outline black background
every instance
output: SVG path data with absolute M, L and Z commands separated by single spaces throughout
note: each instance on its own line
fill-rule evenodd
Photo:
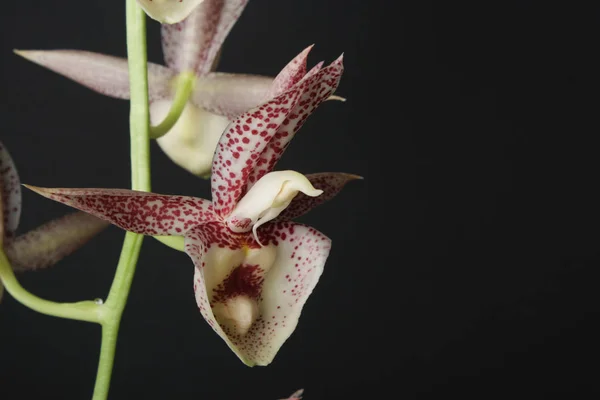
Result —
M 545 398 L 554 393 L 584 397 L 598 391 L 599 328 L 600 197 L 598 193 L 599 76 L 600 13 L 597 8 L 528 1 L 480 2 L 398 2 L 337 0 L 271 1 L 252 0 L 225 45 L 219 70 L 273 75 L 307 44 L 316 43 L 309 62 L 331 61 L 344 51 L 346 70 L 338 93 L 349 98 L 346 104 L 327 102 L 310 118 L 278 166 L 307 173 L 333 170 L 361 174 L 367 179 L 351 184 L 334 200 L 301 219 L 332 237 L 334 245 L 323 276 L 305 308 L 297 329 L 269 367 L 245 368 L 203 321 L 192 298 L 192 265 L 186 256 L 147 238 L 122 325 L 110 399 L 278 399 L 304 386 L 307 400 L 359 398 L 445 399 L 449 397 L 486 399 Z M 23 1 L 4 4 L 1 17 L 1 138 L 14 158 L 23 182 L 42 186 L 93 187 L 129 187 L 127 102 L 103 97 L 13 55 L 12 48 L 74 48 L 125 56 L 124 11 L 119 2 L 65 0 L 53 2 Z M 0 309 L 0 397 L 5 398 L 90 399 L 99 348 L 98 326 L 51 318 L 29 311 L 6 294 Z M 84 248 L 52 269 L 19 276 L 25 287 L 43 297 L 63 302 L 106 297 L 124 233 L 113 226 Z M 209 197 L 209 185 L 178 168 L 152 143 L 153 191 Z M 66 212 L 67 208 L 25 191 L 21 233 Z M 149 22 L 149 60 L 161 63 L 158 24 Z

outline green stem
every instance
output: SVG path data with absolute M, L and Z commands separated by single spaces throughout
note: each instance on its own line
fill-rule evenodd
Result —
M 150 191 L 149 119 L 148 96 L 146 39 L 146 16 L 142 9 L 137 5 L 136 0 L 127 0 L 126 5 L 127 43 L 130 84 L 130 120 L 132 184 L 132 190 Z M 120 322 L 127 300 L 133 278 L 143 239 L 143 235 L 128 232 L 126 234 L 117 270 L 105 306 L 105 313 L 102 322 L 102 343 L 93 400 L 106 400 L 108 395 Z
M 92 301 L 85 301 L 74 303 L 59 303 L 46 300 L 38 297 L 30 293 L 20 285 L 16 277 L 4 252 L 0 249 L 0 277 L 7 291 L 18 301 L 24 305 L 38 312 L 52 316 L 90 322 L 100 323 L 102 316 L 102 306 Z
M 159 125 L 150 127 L 150 138 L 155 139 L 159 138 L 168 132 L 175 124 L 181 115 L 193 90 L 196 78 L 194 72 L 183 72 L 177 76 L 176 90 L 176 94 L 168 114 L 162 122 Z
M 143 238 L 143 235 L 127 232 L 124 242 L 119 262 L 113 283 L 106 302 L 104 305 L 105 309 L 104 317 L 102 323 L 102 342 L 99 363 L 94 392 L 93 400 L 102 400 L 106 399 L 108 394 L 114 361 L 115 352 L 119 328 L 122 314 L 125 307 L 135 270 Z

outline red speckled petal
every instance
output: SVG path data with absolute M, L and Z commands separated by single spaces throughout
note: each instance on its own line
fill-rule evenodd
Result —
M 190 101 L 194 104 L 208 111 L 218 115 L 224 116 L 232 120 L 248 110 L 258 106 L 268 98 L 268 94 L 273 82 L 273 78 L 264 76 L 222 73 L 210 73 L 206 75 L 197 78 L 194 90 Z
M 328 67 L 321 69 L 313 68 L 296 86 L 302 93 L 301 97 L 287 119 L 277 130 L 258 159 L 255 167 L 248 178 L 248 185 L 251 186 L 267 173 L 271 171 L 296 133 L 302 126 L 310 114 L 324 101 L 334 93 L 339 83 L 343 69 L 342 57 L 341 56 Z
M 196 7 L 204 1 L 202 0 L 137 0 L 138 3 L 148 16 L 161 23 L 169 24 L 173 24 L 181 21 L 189 15 L 194 9 Z
M 49 222 L 23 235 L 19 236 L 5 245 L 5 251 L 15 270 L 32 270 L 49 267 L 81 247 L 109 225 L 109 223 L 86 213 L 77 211 Z
M 268 96 L 268 98 L 274 97 L 290 89 L 302 79 L 306 74 L 307 69 L 306 68 L 308 55 L 314 45 L 311 45 L 305 49 L 291 61 L 286 66 L 277 76 L 274 80 Z
M 222 216 L 226 216 L 232 211 L 244 188 L 248 178 L 257 164 L 260 155 L 297 104 L 301 94 L 300 88 L 296 87 L 276 97 L 266 103 L 243 114 L 234 120 L 224 131 L 216 148 L 213 160 L 211 184 L 213 204 L 217 213 Z
M 2 210 L 3 218 L 0 222 L 0 243 L 4 237 L 11 238 L 16 230 L 19 224 L 21 209 L 21 188 L 18 173 L 11 157 L 4 145 L 0 141 L 0 200 L 2 203 L 0 209 Z
M 279 349 L 293 332 L 297 324 L 303 307 L 322 274 L 325 262 L 329 254 L 331 243 L 330 239 L 311 227 L 286 221 L 266 224 L 259 231 L 259 239 L 263 245 L 276 245 L 277 254 L 275 262 L 264 278 L 261 300 L 259 304 L 260 310 L 260 317 L 254 324 L 249 333 L 248 344 L 243 348 L 245 355 L 258 365 L 267 365 L 272 361 Z
M 224 340 L 233 351 L 237 353 L 235 347 L 231 342 L 217 321 L 213 313 L 208 294 L 206 283 L 205 273 L 209 270 L 213 270 L 221 267 L 209 261 L 207 255 L 210 249 L 225 249 L 232 252 L 241 249 L 242 245 L 239 238 L 244 236 L 232 234 L 222 223 L 212 223 L 196 226 L 186 233 L 185 240 L 185 252 L 189 255 L 193 262 L 195 267 L 194 282 L 194 291 L 197 304 L 201 314 L 214 331 Z
M 58 188 L 43 188 L 25 185 L 30 189 L 46 197 L 86 212 L 108 221 L 128 231 L 149 235 L 163 235 L 182 236 L 190 229 L 199 224 L 216 220 L 210 201 L 193 197 L 164 195 L 123 189 L 80 189 Z
M 186 234 L 186 251 L 196 266 L 194 285 L 197 303 L 204 318 L 246 365 L 269 365 L 279 349 L 295 329 L 303 306 L 318 281 L 330 249 L 330 240 L 319 232 L 309 227 L 289 222 L 265 224 L 258 237 L 266 247 L 260 249 L 249 234 L 233 234 L 221 223 L 212 223 L 195 227 Z M 255 303 L 256 313 L 246 333 L 240 333 L 217 321 L 216 315 L 223 303 L 241 295 Z M 264 251 L 271 255 L 263 258 L 272 260 L 258 276 L 251 274 L 258 266 L 243 258 L 246 251 Z M 252 272 L 248 273 L 239 272 L 244 268 Z M 228 285 L 233 278 L 233 287 Z
M 171 25 L 162 25 L 162 45 L 165 62 L 170 68 L 178 72 L 189 71 L 195 71 L 198 76 L 206 74 L 212 69 L 216 56 L 228 34 L 246 6 L 248 0 L 204 0 L 189 16 L 179 23 Z
M 127 60 L 122 58 L 84 51 L 72 50 L 17 50 L 17 54 L 33 62 L 79 83 L 99 93 L 112 97 L 123 99 L 129 99 L 129 81 Z M 149 92 L 150 101 L 170 97 L 170 90 L 169 83 L 175 74 L 167 68 L 156 64 L 148 63 L 148 70 Z
M 299 192 L 289 205 L 281 213 L 277 218 L 290 220 L 305 214 L 312 209 L 336 196 L 343 187 L 350 181 L 358 179 L 362 179 L 362 177 L 356 175 L 344 173 L 317 173 L 305 175 L 306 177 L 316 189 L 324 191 L 320 196 L 312 197 Z

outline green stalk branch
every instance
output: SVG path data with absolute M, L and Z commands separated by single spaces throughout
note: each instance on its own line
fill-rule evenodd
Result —
M 36 296 L 29 292 L 21 286 L 16 277 L 4 252 L 0 249 L 0 277 L 7 291 L 18 301 L 27 307 L 35 311 L 48 315 L 57 317 L 90 322 L 100 323 L 102 315 L 102 306 L 92 301 L 85 301 L 74 303 L 59 303 L 46 300 Z
M 196 78 L 194 72 L 182 72 L 176 79 L 176 93 L 168 114 L 162 122 L 159 125 L 150 127 L 150 136 L 152 139 L 156 139 L 167 133 L 175 124 L 184 110 L 190 96 L 193 91 Z

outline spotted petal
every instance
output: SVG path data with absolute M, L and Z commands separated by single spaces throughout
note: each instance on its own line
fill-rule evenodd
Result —
M 295 329 L 302 309 L 320 276 L 330 248 L 330 240 L 317 231 L 307 226 L 285 222 L 266 224 L 259 236 L 265 247 L 259 248 L 250 235 L 232 233 L 221 223 L 205 224 L 190 230 L 186 236 L 186 251 L 195 264 L 194 288 L 198 305 L 203 316 L 209 324 L 246 365 L 269 365 L 279 349 Z
M 127 60 L 122 58 L 84 51 L 72 50 L 16 50 L 15 53 L 33 62 L 79 83 L 99 93 L 112 97 L 123 99 L 128 99 L 130 95 L 129 88 L 129 77 Z M 149 63 L 148 68 L 149 94 L 150 101 L 170 97 L 170 82 L 175 74 L 167 68 L 160 65 Z
M 82 246 L 110 224 L 91 215 L 78 211 L 49 222 L 10 241 L 4 248 L 14 270 L 31 270 L 48 267 L 53 265 Z
M 274 97 L 290 89 L 302 79 L 306 74 L 307 60 L 308 56 L 314 45 L 311 45 L 305 49 L 287 64 L 274 80 L 268 97 Z
M 248 178 L 255 167 L 259 156 L 295 107 L 301 95 L 300 89 L 295 87 L 260 106 L 252 109 L 241 115 L 230 124 L 223 133 L 217 146 L 213 160 L 211 184 L 213 204 L 217 213 L 222 216 L 229 214 L 241 196 Z
M 122 189 L 86 189 L 46 188 L 24 185 L 30 189 L 46 197 L 86 212 L 105 220 L 128 231 L 149 235 L 161 235 L 182 236 L 195 225 L 215 220 L 217 218 L 209 201 L 199 198 L 183 196 L 173 196 Z
M 138 0 L 139 4 L 146 13 L 153 19 L 161 23 L 172 24 L 179 22 L 188 16 L 203 0 Z
M 162 44 L 165 61 L 170 68 L 178 72 L 193 71 L 200 76 L 207 73 L 213 69 L 215 59 L 225 39 L 245 8 L 248 0 L 205 0 L 186 18 L 177 24 L 169 25 L 162 25 Z
M 335 91 L 340 81 L 343 70 L 343 57 L 341 56 L 327 67 L 323 69 L 319 69 L 313 68 L 296 86 L 300 88 L 302 94 L 297 104 L 289 115 L 287 121 L 277 129 L 277 131 L 267 145 L 258 159 L 257 167 L 255 167 L 248 178 L 248 186 L 250 187 L 267 173 L 271 171 L 284 152 L 286 147 L 305 122 L 308 117 L 321 103 L 329 98 Z
M 0 223 L 0 239 L 0 246 L 4 238 L 11 238 L 14 234 L 18 226 L 21 212 L 21 192 L 19 176 L 13 161 L 8 151 L 0 141 L 0 209 L 2 213 L 2 220 Z
M 224 116 L 232 120 L 248 110 L 258 106 L 268 98 L 269 91 L 273 82 L 273 78 L 264 76 L 241 74 L 219 73 L 211 73 L 197 78 L 190 102 L 206 110 L 218 115 Z
M 336 196 L 347 183 L 353 180 L 362 179 L 360 176 L 346 173 L 316 173 L 306 175 L 306 177 L 314 187 L 324 192 L 319 196 L 309 196 L 299 192 L 290 203 L 279 215 L 278 219 L 292 220 L 305 214 L 314 208 Z

